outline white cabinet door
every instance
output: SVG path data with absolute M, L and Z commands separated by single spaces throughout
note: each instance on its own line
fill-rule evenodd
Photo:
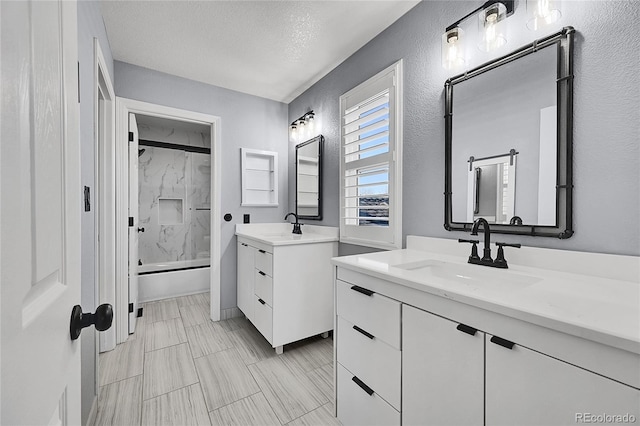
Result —
M 484 363 L 484 333 L 457 323 L 407 305 L 402 305 L 402 338 L 403 345 L 402 360 L 402 417 L 404 425 L 478 425 L 483 423 Z
M 491 342 L 487 334 L 486 353 L 486 425 L 573 425 L 581 423 L 595 423 L 585 418 L 592 415 L 633 416 L 640 419 L 640 391 L 575 366 L 523 347 L 516 344 L 510 349 Z M 596 423 L 617 423 L 605 420 Z
M 0 363 L 0 425 L 75 425 L 81 423 L 80 409 L 81 389 L 80 381 L 81 339 L 70 340 L 70 319 L 73 306 L 80 303 L 81 211 L 80 149 L 78 136 L 77 5 L 71 1 L 1 1 L 0 6 L 0 21 L 2 44 L 1 85 L 2 89 L 1 106 L 2 113 L 0 153 L 0 320 L 1 326 Z M 83 331 L 93 338 L 95 331 L 92 327 Z M 95 306 L 89 305 L 83 310 L 92 312 Z
M 237 303 L 238 307 L 245 315 L 249 320 L 253 321 L 254 303 L 254 255 L 255 249 L 243 242 L 237 242 Z

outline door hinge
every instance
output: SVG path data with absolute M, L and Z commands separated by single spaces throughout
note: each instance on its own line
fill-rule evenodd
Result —
M 134 225 L 134 219 L 133 217 L 129 217 L 128 220 L 129 220 L 128 225 L 129 227 L 133 227 Z
M 137 316 L 138 317 L 142 317 L 143 315 L 143 309 L 141 306 L 139 309 L 138 307 Z
M 129 313 L 133 313 L 134 311 L 134 305 L 133 303 L 129 303 L 128 310 Z
M 134 134 L 133 132 L 129 132 L 128 137 L 129 142 L 132 142 L 134 139 Z

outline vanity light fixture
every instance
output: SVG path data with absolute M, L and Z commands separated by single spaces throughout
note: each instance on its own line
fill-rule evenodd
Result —
M 559 7 L 560 0 L 526 0 L 527 26 L 530 30 L 537 30 L 542 27 L 546 26 L 558 21 L 561 17 L 561 13 L 558 7 Z
M 309 111 L 297 119 L 292 122 L 290 126 L 290 135 L 291 139 L 295 142 L 299 141 L 303 141 L 310 138 L 314 136 L 315 126 L 315 115 L 313 111 Z
M 473 15 L 478 14 L 478 26 L 480 42 L 478 44 L 479 49 L 488 52 L 492 51 L 506 44 L 506 38 L 502 32 L 501 23 L 504 19 L 513 14 L 515 7 L 515 0 L 488 0 L 485 3 L 446 28 L 442 38 L 442 66 L 446 69 L 451 69 L 459 67 L 465 63 L 464 50 L 464 33 L 460 27 L 461 23 Z

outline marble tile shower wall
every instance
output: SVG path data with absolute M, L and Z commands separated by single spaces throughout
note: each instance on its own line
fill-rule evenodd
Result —
M 189 260 L 199 258 L 209 258 L 210 230 L 210 155 L 141 145 L 140 148 L 146 150 L 139 156 L 139 226 L 145 228 L 145 232 L 139 234 L 139 254 L 142 264 Z M 140 139 L 158 140 L 146 135 Z

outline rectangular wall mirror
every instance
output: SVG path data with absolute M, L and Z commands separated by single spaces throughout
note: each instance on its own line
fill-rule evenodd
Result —
M 450 230 L 470 231 L 473 221 L 482 217 L 490 223 L 493 232 L 569 238 L 572 234 L 572 170 L 571 166 L 572 146 L 573 29 L 568 27 L 557 33 L 536 41 L 509 54 L 452 78 L 445 83 L 445 141 L 446 145 L 445 186 L 445 229 Z
M 305 142 L 301 143 L 296 146 L 296 211 L 298 218 L 318 220 L 322 220 L 322 152 L 324 139 L 322 135 L 316 137 Z

